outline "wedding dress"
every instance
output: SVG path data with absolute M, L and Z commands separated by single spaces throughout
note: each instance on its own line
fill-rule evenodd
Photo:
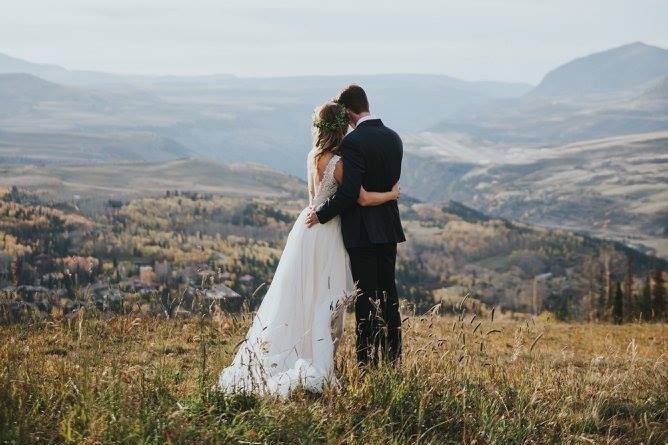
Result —
M 347 253 L 343 244 L 339 216 L 326 223 L 307 228 L 305 221 L 308 211 L 307 207 L 300 214 L 291 230 L 271 284 L 255 316 L 252 324 L 231 365 L 219 375 L 219 388 L 226 392 L 251 392 L 264 395 L 287 396 L 294 388 L 301 387 L 320 393 L 327 382 L 335 383 L 333 372 L 335 344 L 332 334 L 331 322 L 336 317 L 342 324 L 342 316 L 335 317 L 337 309 L 341 310 L 340 304 L 354 289 Z M 316 171 L 311 150 L 308 157 L 307 166 L 310 206 L 317 207 L 328 199 L 338 188 L 333 172 L 340 156 L 333 156 L 327 165 L 320 183 L 316 185 Z

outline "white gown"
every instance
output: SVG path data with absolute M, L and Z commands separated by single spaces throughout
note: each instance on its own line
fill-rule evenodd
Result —
M 255 316 L 252 324 L 231 365 L 222 371 L 219 378 L 219 388 L 226 392 L 251 392 L 263 395 L 287 396 L 295 387 L 302 387 L 314 392 L 321 392 L 326 382 L 336 383 L 333 371 L 335 346 L 330 325 L 342 299 L 351 294 L 354 287 L 350 270 L 349 259 L 343 243 L 339 216 L 326 223 L 307 228 L 305 223 L 308 207 L 300 213 L 290 233 L 271 284 Z M 315 171 L 312 151 L 307 158 L 310 206 L 317 207 L 336 191 L 337 184 L 334 178 L 334 168 L 340 158 L 334 155 L 328 163 L 322 179 L 314 193 Z M 337 323 L 343 323 L 342 316 L 337 316 Z

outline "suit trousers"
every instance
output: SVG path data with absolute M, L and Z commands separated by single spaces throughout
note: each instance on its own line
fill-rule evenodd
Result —
M 358 293 L 355 303 L 356 325 L 356 346 L 358 363 L 363 367 L 369 364 L 377 364 L 379 357 L 394 364 L 401 356 L 401 322 L 395 276 L 397 249 L 397 243 L 388 243 L 348 249 L 350 259 L 353 278 L 357 284 Z

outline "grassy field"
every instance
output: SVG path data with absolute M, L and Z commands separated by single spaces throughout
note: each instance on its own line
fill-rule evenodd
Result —
M 348 317 L 347 335 L 336 359 L 340 385 L 319 396 L 297 391 L 288 401 L 261 399 L 248 395 L 224 396 L 212 389 L 219 371 L 229 362 L 249 323 L 247 317 L 236 319 L 229 317 L 170 319 L 119 317 L 107 319 L 89 316 L 30 325 L 0 327 L 0 444 L 36 443 L 257 443 L 434 444 L 453 443 L 497 444 L 546 443 L 593 444 L 664 444 L 668 439 L 668 324 L 631 324 L 620 326 L 597 324 L 562 324 L 543 319 L 537 321 L 464 317 L 407 316 L 404 325 L 405 357 L 399 369 L 379 368 L 362 377 L 353 363 L 352 317 Z

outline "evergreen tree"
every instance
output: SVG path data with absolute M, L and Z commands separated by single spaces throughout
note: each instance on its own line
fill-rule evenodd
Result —
M 620 282 L 616 282 L 616 290 L 614 294 L 613 301 L 613 320 L 615 324 L 623 324 L 623 294 L 621 284 Z
M 636 317 L 638 310 L 634 293 L 634 281 L 633 277 L 634 273 L 634 265 L 632 260 L 629 255 L 627 258 L 627 268 L 624 285 L 624 306 L 623 311 L 627 318 L 630 320 Z
M 640 301 L 640 310 L 642 318 L 645 322 L 651 320 L 652 316 L 652 311 L 651 288 L 651 282 L 649 274 L 645 281 Z
M 598 286 L 597 314 L 596 314 L 598 321 L 603 321 L 607 318 L 607 314 L 608 298 L 606 290 L 606 277 L 605 270 L 602 269 L 599 278 Z
M 665 307 L 665 284 L 663 278 L 663 274 L 661 269 L 656 269 L 655 274 L 654 280 L 653 303 L 654 315 L 657 320 L 663 320 L 666 314 Z

